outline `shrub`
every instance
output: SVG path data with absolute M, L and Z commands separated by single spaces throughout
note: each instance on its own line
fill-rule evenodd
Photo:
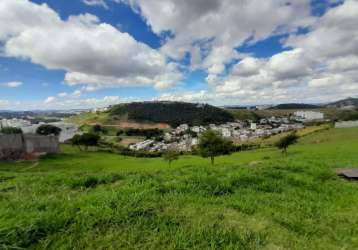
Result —
M 97 146 L 100 139 L 100 136 L 96 134 L 90 133 L 86 133 L 82 135 L 75 135 L 72 139 L 72 145 L 75 145 L 79 147 L 82 151 L 81 146 L 85 146 L 85 150 L 87 150 L 89 146 Z
M 93 126 L 92 127 L 91 129 L 93 133 L 97 134 L 104 133 L 102 134 L 107 134 L 108 132 L 108 130 L 104 127 L 99 124 L 97 124 Z
M 119 154 L 124 156 L 128 156 L 142 158 L 157 158 L 162 157 L 162 153 L 160 152 L 151 152 L 140 150 L 138 151 L 132 150 L 129 148 L 121 145 L 111 144 L 106 144 L 102 142 L 101 141 L 101 145 L 103 145 L 107 147 L 107 151 L 110 152 Z
M 118 136 L 120 136 L 124 134 L 124 131 L 122 130 L 118 130 L 116 134 Z
M 62 129 L 55 126 L 49 124 L 45 124 L 40 126 L 39 126 L 36 131 L 36 134 L 43 135 L 54 135 L 58 136 L 60 134 L 61 130 Z
M 146 137 L 146 139 L 154 138 L 158 138 L 164 135 L 163 130 L 157 129 L 158 128 L 152 129 L 140 129 L 130 128 L 125 130 L 125 134 L 128 136 L 141 136 Z
M 262 146 L 259 144 L 242 144 L 240 145 L 235 145 L 233 146 L 233 150 L 236 152 L 246 151 L 258 149 Z
M 20 129 L 22 128 L 10 127 L 5 127 L 1 129 L 0 132 L 0 133 L 7 134 L 21 134 L 24 132 Z

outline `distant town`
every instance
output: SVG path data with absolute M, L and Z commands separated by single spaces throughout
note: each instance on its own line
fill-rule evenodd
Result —
M 270 137 L 282 133 L 301 130 L 310 125 L 337 122 L 335 127 L 353 127 L 358 126 L 356 119 L 349 121 L 350 117 L 354 118 L 356 115 L 355 106 L 351 107 L 352 102 L 357 100 L 350 98 L 340 102 L 334 107 L 337 112 L 344 115 L 342 119 L 330 118 L 316 106 L 304 104 L 284 104 L 273 107 L 269 105 L 261 105 L 253 107 L 245 107 L 246 111 L 242 111 L 242 108 L 228 107 L 224 109 L 208 105 L 203 105 L 175 102 L 152 102 L 132 103 L 88 110 L 48 111 L 0 112 L 0 130 L 4 128 L 18 128 L 26 135 L 36 134 L 39 127 L 45 125 L 50 125 L 61 129 L 58 138 L 59 143 L 71 143 L 71 139 L 76 135 L 92 132 L 99 134 L 103 142 L 127 147 L 130 151 L 157 152 L 164 152 L 170 150 L 181 152 L 190 152 L 198 145 L 200 137 L 205 130 L 212 130 L 224 138 L 229 140 L 236 144 L 250 143 L 256 140 Z M 117 121 L 118 113 L 137 121 L 131 123 L 125 122 L 125 128 Z M 253 117 L 243 118 L 232 115 L 232 111 L 237 112 L 249 112 Z M 263 111 L 267 110 L 272 115 L 260 116 L 252 110 Z M 281 109 L 292 108 L 290 112 L 276 112 Z M 107 122 L 101 123 L 99 116 L 107 117 Z M 88 120 L 77 120 L 83 116 L 93 117 Z M 131 128 L 132 124 L 141 128 Z M 166 123 L 164 127 L 155 127 Z M 174 115 L 176 111 L 179 115 Z M 111 133 L 107 133 L 110 128 Z M 97 131 L 94 130 L 97 125 Z
M 191 126 L 187 124 L 182 124 L 165 132 L 163 137 L 158 140 L 157 138 L 149 139 L 130 144 L 129 147 L 132 150 L 141 150 L 153 152 L 159 152 L 167 150 L 175 150 L 185 152 L 191 151 L 193 147 L 197 145 L 201 133 L 208 129 L 216 131 L 224 137 L 235 142 L 245 142 L 259 138 L 267 137 L 281 133 L 301 129 L 305 127 L 304 123 L 312 121 L 324 121 L 325 118 L 323 113 L 315 111 L 296 111 L 293 116 L 287 117 L 277 117 L 263 118 L 256 122 L 248 120 L 243 121 L 239 120 L 222 124 L 210 124 L 207 126 L 201 125 L 195 126 Z M 34 134 L 39 126 L 46 124 L 52 125 L 62 129 L 59 138 L 59 142 L 64 143 L 70 140 L 77 134 L 82 134 L 79 124 L 69 123 L 63 116 L 63 111 L 58 119 L 53 122 L 38 121 L 31 116 L 23 116 L 20 118 L 2 118 L 0 121 L 0 128 L 13 127 L 21 129 L 24 134 Z M 109 108 L 93 109 L 92 113 L 107 111 Z M 82 113 L 70 111 L 70 115 Z M 50 120 L 54 120 L 55 114 Z
M 320 112 L 306 111 L 297 111 L 293 117 L 275 117 L 260 119 L 257 123 L 252 121 L 236 121 L 218 125 L 212 124 L 208 126 L 190 126 L 187 124 L 182 124 L 176 128 L 169 132 L 165 133 L 163 141 L 147 140 L 129 146 L 130 149 L 134 150 L 163 151 L 168 150 L 191 151 L 193 147 L 197 145 L 200 137 L 201 133 L 209 129 L 216 131 L 224 137 L 235 142 L 244 142 L 285 132 L 297 130 L 304 128 L 304 122 L 313 121 L 324 121 L 324 114 Z

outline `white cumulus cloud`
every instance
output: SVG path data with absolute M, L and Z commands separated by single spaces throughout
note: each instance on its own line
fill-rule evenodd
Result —
M 106 9 L 108 9 L 108 5 L 106 4 L 105 0 L 83 0 L 83 3 L 87 4 L 85 5 L 94 6 L 100 6 Z
M 7 100 L 1 100 L 0 98 L 0 108 L 8 108 L 9 104 L 9 101 Z
M 39 5 L 26 0 L 1 0 L 0 5 L 0 42 L 4 44 L 0 50 L 5 56 L 31 60 L 31 62 L 42 65 L 49 69 L 62 69 L 66 71 L 65 81 L 71 85 L 86 84 L 97 88 L 109 86 L 152 86 L 162 88 L 175 85 L 183 77 L 174 63 L 168 63 L 166 58 L 163 54 L 143 43 L 137 41 L 127 33 L 121 32 L 111 25 L 99 21 L 97 17 L 90 14 L 71 16 L 66 20 L 62 20 L 57 13 L 45 4 Z
M 223 73 L 225 69 L 225 65 L 240 57 L 235 49 L 248 41 L 252 43 L 266 38 L 272 35 L 294 31 L 299 27 L 307 27 L 315 19 L 311 17 L 310 0 L 304 0 L 188 0 L 168 0 L 164 1 L 150 0 L 115 0 L 119 2 L 123 2 L 128 4 L 143 17 L 155 33 L 160 34 L 168 30 L 173 34 L 173 38 L 168 39 L 161 50 L 168 55 L 176 59 L 181 59 L 189 52 L 193 58 L 191 63 L 197 68 L 199 63 L 202 69 L 206 69 L 211 74 L 215 75 Z
M 13 81 L 9 82 L 0 84 L 0 86 L 6 87 L 9 88 L 16 88 L 21 86 L 22 84 L 23 86 L 23 82 L 17 81 Z

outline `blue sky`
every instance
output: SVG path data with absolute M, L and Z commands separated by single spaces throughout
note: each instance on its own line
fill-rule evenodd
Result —
M 0 4 L 0 109 L 90 108 L 121 102 L 140 100 L 176 100 L 213 103 L 218 105 L 275 103 L 291 101 L 314 103 L 356 95 L 358 80 L 356 76 L 358 47 L 352 43 L 357 37 L 357 32 L 346 23 L 358 23 L 357 17 L 349 13 L 358 8 L 358 1 L 318 0 L 287 1 L 269 0 L 264 4 L 257 0 L 240 2 L 232 0 L 157 1 L 153 0 L 22 0 L 3 0 Z M 339 45 L 332 35 L 334 30 L 340 30 L 339 40 L 348 43 Z M 322 39 L 317 50 L 317 39 Z M 349 61 L 350 65 L 341 65 Z

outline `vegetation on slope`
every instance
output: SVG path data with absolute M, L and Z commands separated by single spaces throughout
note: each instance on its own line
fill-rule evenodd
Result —
M 73 116 L 72 116 L 66 119 L 66 121 L 80 125 L 89 124 L 107 124 L 110 120 L 109 114 L 106 112 L 95 112 L 97 113 L 89 112 L 84 112 Z
M 247 120 L 258 121 L 263 117 L 259 115 L 256 111 L 247 110 L 243 109 L 227 109 L 227 111 L 231 113 L 234 117 L 234 118 L 242 121 Z
M 207 125 L 211 123 L 219 124 L 229 122 L 234 120 L 233 116 L 225 110 L 206 104 L 198 104 L 179 102 L 137 102 L 135 103 L 121 104 L 113 107 L 110 112 L 111 115 L 121 117 L 125 116 L 130 120 L 142 122 L 166 123 L 174 127 L 185 123 L 192 125 Z
M 280 104 L 276 106 L 271 108 L 272 109 L 284 110 L 301 109 L 319 109 L 320 107 L 320 106 L 309 104 L 290 103 L 289 103 L 287 104 Z
M 40 161 L 38 165 L 32 163 L 0 164 L 0 248 L 7 249 L 198 249 L 356 249 L 358 242 L 358 206 L 358 183 L 344 181 L 335 175 L 334 168 L 358 165 L 358 129 L 330 129 L 301 138 L 299 143 L 291 148 L 286 158 L 277 149 L 267 149 L 240 153 L 218 158 L 215 166 L 211 167 L 206 159 L 190 156 L 183 156 L 170 167 L 163 159 L 138 159 L 100 152 L 80 152 L 67 146 L 63 155 L 48 157 Z
M 334 102 L 327 105 L 327 107 L 339 108 L 349 106 L 353 106 L 358 107 L 358 98 L 347 98 L 347 99 L 336 101 L 338 102 Z
M 251 120 L 256 121 L 261 118 L 268 118 L 274 116 L 282 117 L 283 116 L 289 116 L 294 114 L 294 112 L 302 109 L 278 109 L 256 110 L 234 109 L 228 109 L 227 111 L 231 113 L 236 119 L 243 120 Z M 349 110 L 345 110 L 336 108 L 322 108 L 320 109 L 313 109 L 311 110 L 324 113 L 326 119 L 329 119 L 333 121 L 340 120 L 358 120 L 358 109 Z

